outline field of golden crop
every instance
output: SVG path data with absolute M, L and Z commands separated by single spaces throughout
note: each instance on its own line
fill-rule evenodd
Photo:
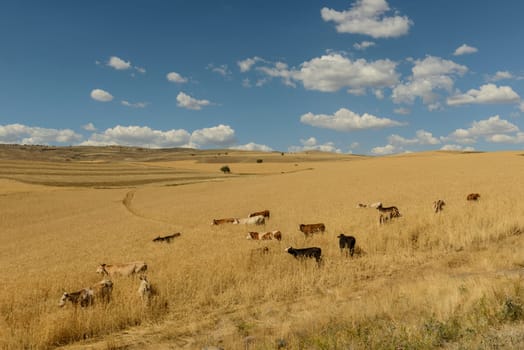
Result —
M 125 158 L 115 156 L 55 154 L 53 158 L 34 157 L 23 150 L 15 157 L 7 157 L 8 151 L 0 150 L 0 260 L 2 282 L 0 286 L 0 349 L 200 349 L 213 346 L 225 349 L 470 349 L 524 349 L 524 156 L 517 152 L 477 153 L 432 152 L 375 158 L 313 154 L 185 153 L 178 158 L 150 153 L 144 158 L 127 151 Z M 90 308 L 57 307 L 61 293 L 92 285 L 102 278 L 94 272 L 98 264 L 145 260 L 149 267 L 147 274 L 158 293 L 147 307 L 137 295 L 138 278 L 114 278 L 113 298 L 109 304 L 96 303 Z M 238 225 L 210 226 L 212 218 L 243 217 L 260 209 L 269 209 L 272 217 L 264 227 Z M 403 216 L 379 227 L 377 210 L 356 208 L 357 203 L 380 202 L 398 207 Z M 321 246 L 324 262 L 319 269 L 313 261 L 297 261 L 283 250 L 289 247 Z M 340 233 L 353 235 L 363 253 L 350 259 L 340 254 L 336 236 Z M 267 231 L 278 229 L 283 233 L 282 242 L 245 240 L 249 230 Z M 324 222 L 328 230 L 307 240 L 297 228 L 300 223 Z M 156 236 L 182 232 L 171 244 L 151 242 Z M 432 201 L 443 198 L 447 204 L 441 214 L 433 214 Z M 466 202 L 466 194 L 473 192 L 482 194 L 479 203 Z M 252 254 L 253 249 L 268 246 L 268 255 Z M 229 164 L 233 174 L 222 174 L 219 168 Z

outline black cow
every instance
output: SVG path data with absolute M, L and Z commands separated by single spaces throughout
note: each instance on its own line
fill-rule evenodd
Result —
M 157 238 L 153 239 L 153 242 L 165 242 L 169 243 L 176 237 L 178 237 L 182 234 L 178 232 L 170 235 L 164 236 L 163 237 L 159 236 Z
M 349 250 L 345 252 L 347 257 L 348 253 L 352 256 L 354 255 L 354 250 L 356 242 L 356 239 L 352 236 L 347 236 L 341 233 L 341 234 L 336 237 L 339 238 L 339 245 L 341 252 L 346 248 Z
M 291 247 L 289 247 L 284 250 L 298 259 L 301 258 L 315 258 L 315 259 L 320 266 L 321 260 L 321 248 L 317 247 L 313 247 L 298 249 Z

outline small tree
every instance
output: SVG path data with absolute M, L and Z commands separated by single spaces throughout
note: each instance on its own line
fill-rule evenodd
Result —
M 256 162 L 258 163 L 262 163 L 263 161 L 263 159 L 257 159 Z
M 229 167 L 230 166 L 224 165 L 226 166 L 223 166 L 219 169 L 225 174 L 229 174 L 231 171 Z

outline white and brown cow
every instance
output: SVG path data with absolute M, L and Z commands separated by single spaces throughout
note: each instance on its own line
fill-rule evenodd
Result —
M 265 225 L 265 217 L 261 215 L 245 218 L 236 219 L 238 220 L 235 222 L 232 223 L 234 224 L 244 224 Z
M 116 264 L 106 264 L 104 263 L 99 265 L 96 272 L 102 274 L 106 276 L 111 276 L 111 277 L 119 275 L 124 276 L 130 276 L 135 274 L 142 273 L 147 271 L 147 264 L 143 261 L 137 261 L 135 262 L 124 263 Z
M 238 224 L 239 219 L 237 218 L 224 218 L 220 219 L 213 219 L 212 224 L 213 225 L 218 225 L 225 224 L 229 223 Z
M 282 233 L 277 230 L 273 230 L 275 231 L 271 231 L 263 233 L 255 232 L 251 232 L 247 235 L 246 239 L 251 240 L 272 240 L 274 239 L 280 241 L 282 238 Z
M 259 212 L 254 212 L 249 215 L 249 217 L 260 216 L 260 215 L 266 217 L 264 218 L 269 219 L 270 217 L 270 211 L 266 209 L 267 210 L 257 211 Z
M 91 288 L 87 287 L 75 292 L 64 292 L 59 301 L 58 306 L 63 307 L 69 300 L 74 307 L 78 306 L 85 307 L 89 306 L 93 304 L 94 296 L 94 292 Z

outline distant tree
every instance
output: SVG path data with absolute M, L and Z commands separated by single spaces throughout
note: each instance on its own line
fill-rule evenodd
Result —
M 230 166 L 224 165 L 226 166 L 223 166 L 219 169 L 225 174 L 229 174 L 231 171 L 229 167 Z

